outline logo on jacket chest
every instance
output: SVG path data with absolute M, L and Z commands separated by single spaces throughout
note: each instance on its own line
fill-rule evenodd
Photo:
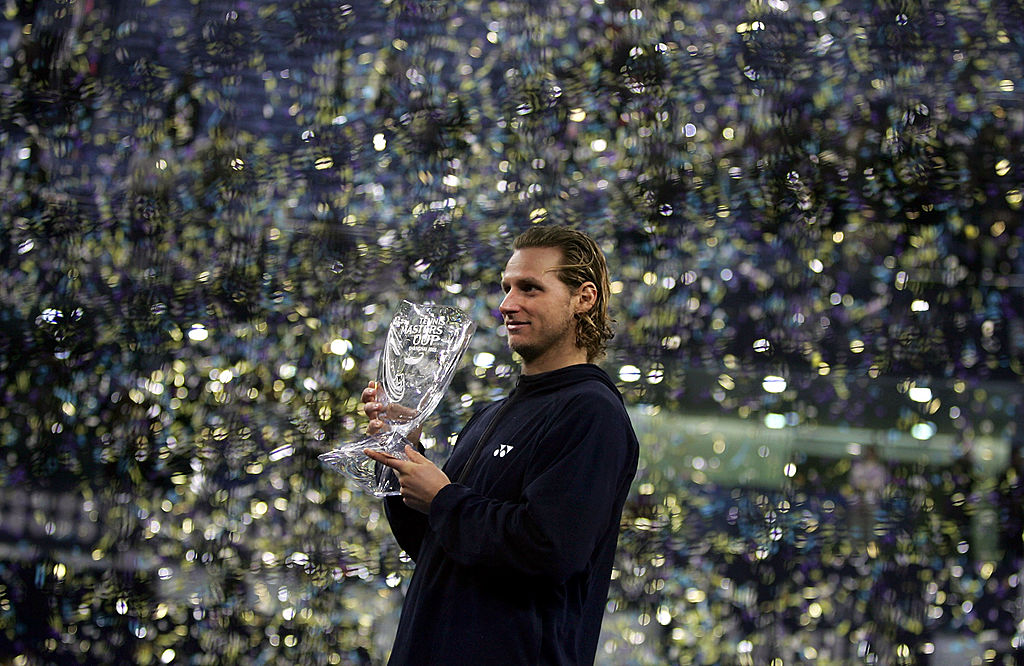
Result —
M 492 454 L 495 457 L 499 457 L 503 458 L 507 455 L 515 448 L 511 445 L 503 444 L 495 448 Z

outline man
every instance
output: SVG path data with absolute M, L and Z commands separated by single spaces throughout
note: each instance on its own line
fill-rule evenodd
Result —
M 386 500 L 386 511 L 397 541 L 417 563 L 404 604 L 389 664 L 456 666 L 593 664 L 614 556 L 622 507 L 637 467 L 638 445 L 620 395 L 607 373 L 591 363 L 602 355 L 611 331 L 606 307 L 610 289 L 605 259 L 595 242 L 583 233 L 560 227 L 532 227 L 516 239 L 501 282 L 505 295 L 500 308 L 511 349 L 522 358 L 522 373 L 509 396 L 480 410 L 468 421 L 448 462 L 441 470 L 414 448 L 406 447 L 407 461 L 367 449 L 367 456 L 397 471 L 402 496 Z M 361 396 L 373 433 L 383 427 L 373 383 Z

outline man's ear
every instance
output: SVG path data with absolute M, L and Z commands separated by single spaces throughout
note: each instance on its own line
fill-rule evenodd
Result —
M 575 313 L 581 313 L 590 311 L 596 303 L 597 299 L 597 289 L 593 282 L 583 282 L 577 290 L 576 295 L 578 298 L 578 302 Z

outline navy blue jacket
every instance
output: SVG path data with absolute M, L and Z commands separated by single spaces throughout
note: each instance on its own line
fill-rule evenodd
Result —
M 417 563 L 406 596 L 390 661 L 393 666 L 521 665 L 525 666 L 593 664 L 618 536 L 622 508 L 637 468 L 638 444 L 620 395 L 607 374 L 595 365 L 584 364 L 520 378 L 511 395 L 480 410 L 467 422 L 444 469 L 453 483 L 443 488 L 432 502 L 429 516 L 411 510 L 396 497 L 386 499 L 387 514 L 397 541 Z M 474 457 L 474 451 L 489 426 L 492 430 Z

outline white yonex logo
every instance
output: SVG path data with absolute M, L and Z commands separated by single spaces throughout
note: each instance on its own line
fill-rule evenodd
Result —
M 495 449 L 492 455 L 496 457 L 504 457 L 515 448 L 511 445 L 501 445 Z

